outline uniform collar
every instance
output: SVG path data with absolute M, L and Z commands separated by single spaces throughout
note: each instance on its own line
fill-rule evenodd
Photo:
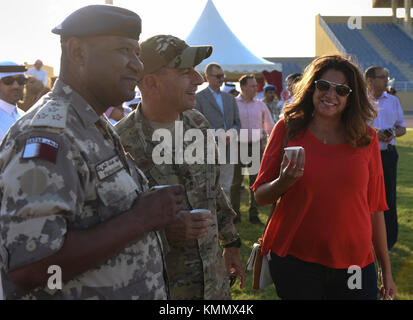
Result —
M 137 138 L 143 140 L 153 141 L 150 139 L 152 138 L 153 130 L 148 119 L 145 118 L 142 113 L 142 102 L 140 102 L 136 108 L 133 113 L 133 118 L 131 118 L 136 128 L 141 131 Z
M 375 98 L 373 95 L 372 98 L 376 101 L 377 101 L 381 99 L 386 98 L 388 97 L 388 93 L 384 91 L 379 98 Z
M 257 101 L 257 97 L 255 97 L 251 100 L 247 101 L 242 95 L 243 94 L 240 94 L 235 98 L 242 102 L 247 103 L 245 104 L 254 103 Z
M 85 99 L 81 96 L 72 88 L 61 80 L 57 79 L 53 89 L 53 93 L 57 95 L 67 97 L 70 101 L 72 106 L 75 110 L 85 127 L 89 126 L 96 123 L 100 118 L 93 108 L 89 105 Z

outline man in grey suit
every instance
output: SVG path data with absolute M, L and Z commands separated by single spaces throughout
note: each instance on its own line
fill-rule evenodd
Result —
M 219 64 L 211 63 L 206 66 L 205 73 L 205 77 L 210 86 L 196 94 L 196 109 L 200 111 L 208 120 L 212 128 L 216 130 L 221 129 L 225 130 L 226 133 L 233 128 L 238 134 L 241 126 L 237 104 L 233 95 L 227 93 L 220 90 L 221 87 L 225 79 L 225 76 L 222 68 Z M 233 152 L 232 157 L 237 156 L 235 151 L 230 147 L 230 135 L 228 134 L 225 139 L 226 147 L 226 163 L 220 165 L 220 183 L 229 199 L 234 172 L 234 165 L 230 163 L 231 152 Z M 237 139 L 232 139 L 232 145 L 236 144 Z M 235 162 L 238 159 L 233 158 Z

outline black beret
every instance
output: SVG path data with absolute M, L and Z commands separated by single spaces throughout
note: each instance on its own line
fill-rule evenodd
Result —
M 121 36 L 138 40 L 141 32 L 141 18 L 135 13 L 126 9 L 110 5 L 91 5 L 79 9 L 70 14 L 61 24 L 52 30 L 53 33 L 61 35 L 62 37 L 79 36 L 86 36 L 109 35 Z

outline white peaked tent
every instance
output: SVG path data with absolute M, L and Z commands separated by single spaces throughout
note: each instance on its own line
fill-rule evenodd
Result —
M 266 71 L 270 72 L 276 70 L 282 72 L 282 67 L 280 63 L 273 63 L 257 56 L 244 46 L 241 42 L 231 30 L 220 15 L 212 1 L 208 1 L 200 17 L 185 41 L 190 45 L 213 45 L 213 52 L 211 56 L 196 67 L 196 71 L 203 72 L 207 64 L 213 62 L 220 64 L 223 68 L 229 81 L 237 81 L 241 75 L 253 73 L 262 78 L 262 72 Z

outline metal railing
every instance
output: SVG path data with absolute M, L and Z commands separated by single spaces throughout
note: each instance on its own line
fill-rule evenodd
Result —
M 393 85 L 394 88 L 398 91 L 413 91 L 413 83 L 409 81 L 395 81 Z

